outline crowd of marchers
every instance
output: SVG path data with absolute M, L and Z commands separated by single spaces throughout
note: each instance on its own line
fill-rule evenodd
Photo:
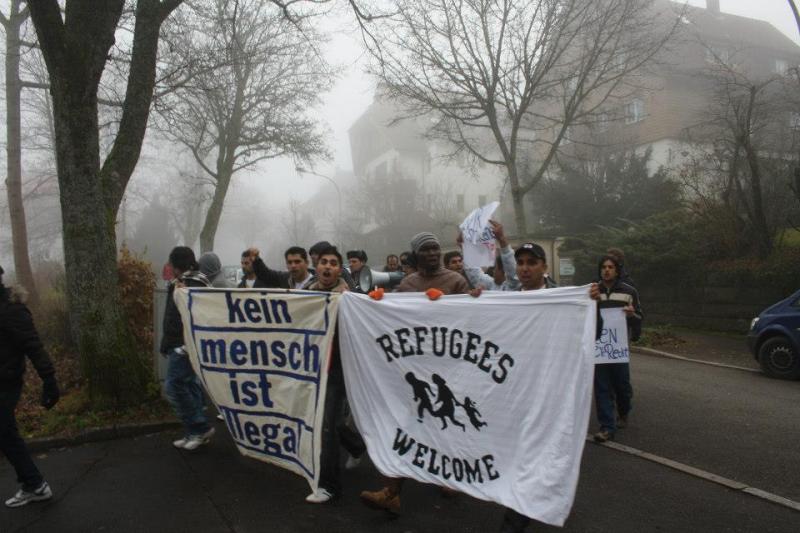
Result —
M 487 269 L 465 265 L 460 250 L 443 254 L 438 236 L 424 231 L 411 238 L 409 252 L 387 255 L 383 272 L 394 273 L 390 287 L 362 287 L 368 256 L 364 250 L 346 251 L 347 264 L 335 246 L 322 240 L 307 249 L 292 245 L 284 254 L 286 271 L 266 266 L 257 248 L 249 248 L 241 254 L 241 278 L 237 288 L 274 288 L 334 292 L 359 291 L 381 300 L 385 290 L 425 293 L 432 300 L 448 294 L 469 294 L 477 298 L 484 291 L 520 291 L 543 290 L 557 286 L 548 273 L 547 258 L 543 247 L 531 242 L 512 248 L 500 223 L 490 221 L 497 244 L 495 265 Z M 58 401 L 59 395 L 53 368 L 34 327 L 31 315 L 16 289 L 3 287 L 0 267 L 0 448 L 14 467 L 21 487 L 5 504 L 14 507 L 52 498 L 52 491 L 33 462 L 16 427 L 14 412 L 21 393 L 25 356 L 32 361 L 44 384 L 42 403 L 49 408 Z M 165 395 L 184 428 L 184 436 L 172 443 L 177 448 L 191 452 L 208 443 L 216 432 L 206 413 L 204 389 L 192 368 L 185 347 L 181 317 L 172 295 L 178 287 L 234 288 L 234 283 L 225 278 L 219 256 L 210 251 L 197 258 L 191 248 L 179 245 L 171 251 L 164 271 L 169 279 L 160 350 L 167 359 Z M 345 469 L 357 466 L 367 450 L 356 428 L 347 423 L 346 391 L 337 338 L 334 339 L 325 400 L 319 487 L 305 499 L 312 504 L 324 504 L 337 498 L 341 492 L 340 446 L 346 449 Z M 628 362 L 595 365 L 594 392 L 599 430 L 593 438 L 604 443 L 627 425 L 633 395 Z M 610 249 L 598 261 L 597 282 L 590 285 L 590 296 L 598 302 L 598 308 L 619 307 L 625 312 L 630 340 L 636 340 L 641 332 L 642 313 L 637 290 L 624 264 L 624 255 L 620 249 Z M 386 478 L 381 489 L 359 493 L 362 501 L 370 507 L 394 514 L 399 513 L 404 479 Z M 500 532 L 523 532 L 530 519 L 508 508 L 501 524 Z

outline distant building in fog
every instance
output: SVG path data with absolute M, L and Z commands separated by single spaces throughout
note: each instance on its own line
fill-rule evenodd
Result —
M 504 175 L 502 169 L 489 165 L 468 166 L 463 158 L 446 157 L 452 148 L 443 141 L 426 139 L 425 134 L 430 125 L 426 116 L 395 121 L 402 113 L 401 109 L 378 91 L 372 104 L 354 123 L 349 130 L 353 168 L 358 184 L 350 201 L 349 216 L 359 220 L 364 236 L 364 245 L 381 252 L 398 252 L 407 248 L 410 237 L 422 230 L 438 232 L 445 248 L 454 243 L 458 225 L 469 212 L 479 206 L 500 198 Z
M 592 124 L 571 126 L 565 150 L 569 151 L 572 140 L 576 146 L 571 150 L 579 150 L 580 143 L 593 144 L 599 139 L 621 149 L 636 149 L 640 154 L 649 147 L 652 152 L 649 168 L 652 172 L 661 167 L 677 169 L 697 148 L 686 133 L 699 125 L 713 103 L 714 83 L 710 75 L 722 63 L 735 65 L 736 70 L 754 80 L 783 75 L 800 64 L 800 47 L 769 22 L 720 12 L 719 0 L 707 0 L 706 8 L 687 6 L 675 39 L 668 48 L 655 70 L 657 74 L 650 76 L 646 84 L 648 88 L 618 104 L 603 110 Z M 784 125 L 800 126 L 800 117 L 787 111 Z M 664 18 L 665 25 L 671 23 L 670 19 Z M 678 9 L 683 6 L 670 2 Z

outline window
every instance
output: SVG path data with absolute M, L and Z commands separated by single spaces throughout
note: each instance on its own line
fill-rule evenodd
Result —
M 573 76 L 568 79 L 566 86 L 567 92 L 568 97 L 576 92 L 578 88 L 578 76 Z
M 636 123 L 642 121 L 644 118 L 644 102 L 639 99 L 635 99 L 629 103 L 625 105 L 625 124 L 631 124 Z
M 459 212 L 463 212 L 465 208 L 465 198 L 463 194 L 458 194 L 456 197 L 457 205 L 457 209 Z
M 628 55 L 626 51 L 617 51 L 610 60 L 611 68 L 614 70 L 621 71 L 625 70 L 627 65 L 628 59 Z
M 564 131 L 563 136 L 561 140 L 561 144 L 564 145 L 570 144 L 573 140 L 574 129 L 572 125 L 565 127 Z
M 609 130 L 610 124 L 610 118 L 608 113 L 604 112 L 599 114 L 596 123 L 596 128 L 598 132 L 605 132 Z
M 705 58 L 706 62 L 713 64 L 730 64 L 730 53 L 728 50 L 717 47 L 707 47 L 705 53 Z
M 485 195 L 479 195 L 478 200 L 478 208 L 487 204 L 487 196 Z
M 789 68 L 789 62 L 784 59 L 775 59 L 773 65 L 775 73 L 782 75 L 787 75 Z

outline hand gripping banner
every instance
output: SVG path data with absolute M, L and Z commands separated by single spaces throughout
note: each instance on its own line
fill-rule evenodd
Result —
M 175 291 L 175 300 L 182 317 L 187 351 L 194 369 L 212 400 L 217 405 L 240 452 L 244 455 L 280 466 L 305 477 L 314 490 L 318 485 L 320 447 L 329 356 L 335 328 L 339 297 L 331 294 L 306 291 L 294 293 L 273 290 L 179 289 Z
M 342 358 L 350 404 L 357 425 L 367 444 L 370 457 L 381 473 L 393 477 L 407 477 L 452 488 L 478 498 L 494 501 L 545 523 L 563 526 L 574 499 L 589 416 L 594 366 L 596 310 L 587 286 L 523 292 L 485 292 L 478 298 L 462 295 L 431 301 L 422 293 L 387 294 L 380 302 L 355 293 L 345 293 L 341 300 L 340 335 Z

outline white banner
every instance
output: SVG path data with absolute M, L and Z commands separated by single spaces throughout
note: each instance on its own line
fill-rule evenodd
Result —
M 391 293 L 379 301 L 354 293 L 346 293 L 341 301 L 340 334 L 342 357 L 351 409 L 374 464 L 386 476 L 411 478 L 448 487 L 482 499 L 494 501 L 548 524 L 563 525 L 574 499 L 591 404 L 596 314 L 588 286 L 523 292 L 485 292 L 477 299 L 464 295 L 443 297 L 435 302 L 418 293 Z
M 490 218 L 499 205 L 496 200 L 484 206 L 478 207 L 469 214 L 459 226 L 463 236 L 462 251 L 464 264 L 471 267 L 482 267 L 494 265 L 496 248 L 495 237 L 489 224 Z
M 629 363 L 630 359 L 627 324 L 625 313 L 621 307 L 615 307 L 613 308 L 604 308 L 600 310 L 603 321 L 603 325 L 600 337 L 596 342 L 595 347 L 595 364 L 624 363 Z
M 186 345 L 193 367 L 221 414 L 241 454 L 280 466 L 305 477 L 315 490 L 318 484 L 320 447 L 329 356 L 336 320 L 339 296 L 328 293 L 304 291 L 293 292 L 270 290 L 181 289 L 175 291 L 175 299 L 182 316 Z

